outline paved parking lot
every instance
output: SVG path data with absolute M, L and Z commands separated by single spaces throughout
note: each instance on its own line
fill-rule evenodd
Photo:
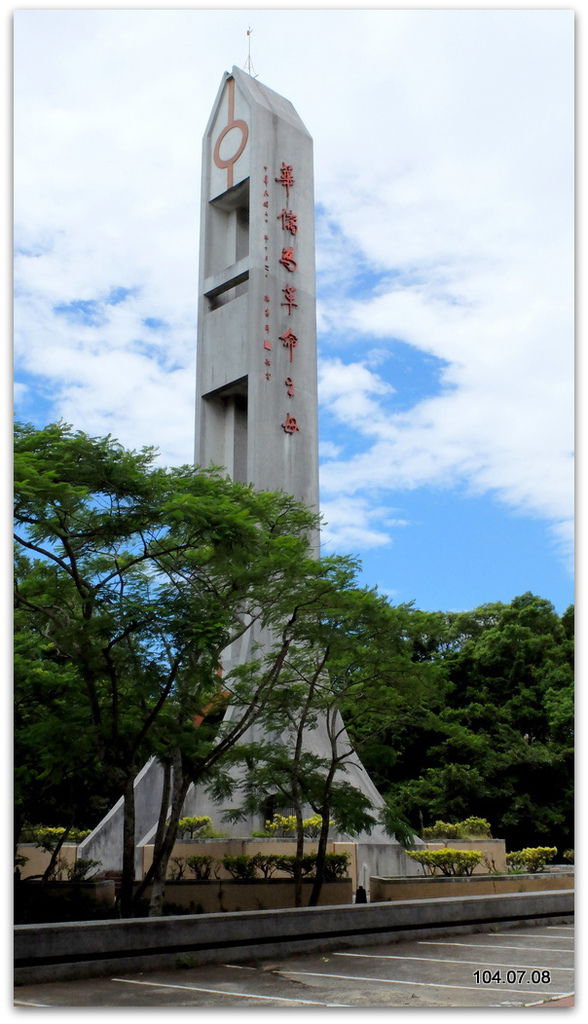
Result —
M 66 982 L 21 986 L 16 989 L 15 1005 L 21 1007 L 109 1006 L 124 1007 L 197 1006 L 215 1008 L 245 1006 L 310 1007 L 507 1007 L 540 1005 L 549 1000 L 566 1000 L 558 1005 L 573 1005 L 573 926 L 554 925 L 458 935 L 300 955 L 281 960 L 218 964 Z

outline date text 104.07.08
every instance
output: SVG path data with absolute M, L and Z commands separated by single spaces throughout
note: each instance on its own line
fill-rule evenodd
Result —
M 551 984 L 551 975 L 549 970 L 533 969 L 517 969 L 493 970 L 486 969 L 484 970 L 477 970 L 472 973 L 476 984 L 502 984 L 506 985 Z

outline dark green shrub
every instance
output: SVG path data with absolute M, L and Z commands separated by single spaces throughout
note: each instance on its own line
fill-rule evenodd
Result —
M 101 867 L 102 861 L 86 858 L 78 858 L 74 864 L 67 867 L 66 872 L 68 880 L 73 881 L 91 880 L 98 873 L 98 869 Z M 92 871 L 92 874 L 88 876 L 89 871 Z
M 331 881 L 347 877 L 348 867 L 350 858 L 347 853 L 338 854 L 334 853 L 327 853 L 325 858 L 324 875 L 325 881 Z
M 279 869 L 293 876 L 295 871 L 296 858 L 295 855 L 278 855 L 279 864 L 278 865 Z M 316 854 L 309 854 L 303 856 L 301 860 L 301 873 L 303 877 L 311 874 L 315 868 L 316 860 Z
M 223 856 L 222 861 L 223 867 L 230 873 L 232 877 L 238 880 L 250 880 L 256 878 L 256 868 L 255 857 L 244 854 L 242 855 L 227 855 Z
M 274 854 L 264 854 L 258 851 L 253 857 L 255 863 L 255 867 L 261 874 L 263 878 L 269 878 L 273 876 L 276 871 L 280 869 L 280 855 Z
M 171 881 L 180 881 L 183 877 L 186 866 L 186 860 L 182 857 L 172 857 L 171 860 L 173 866 L 169 869 L 170 872 L 169 877 Z
M 191 870 L 197 880 L 206 880 L 210 878 L 211 871 L 214 858 L 210 855 L 194 855 L 186 858 L 186 864 Z

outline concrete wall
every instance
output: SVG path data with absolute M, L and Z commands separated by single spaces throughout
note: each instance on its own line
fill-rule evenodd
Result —
M 193 964 L 245 960 L 289 955 L 298 952 L 438 936 L 524 924 L 570 921 L 574 910 L 573 891 L 550 892 L 409 901 L 348 906 L 256 911 L 236 913 L 48 925 L 24 925 L 15 927 L 15 975 L 17 983 L 95 976 L 116 971 L 138 971 L 178 966 L 178 957 Z
M 243 838 L 186 840 L 175 843 L 172 856 L 185 858 L 196 855 L 208 855 L 221 862 L 223 856 L 254 855 L 259 852 L 267 854 L 295 855 L 295 841 L 285 838 L 261 838 L 241 837 Z M 348 875 L 356 886 L 357 871 L 356 866 L 356 843 L 328 842 L 327 853 L 347 853 L 349 857 Z M 142 871 L 140 877 L 144 877 L 152 863 L 154 846 L 150 844 L 142 847 Z M 213 876 L 222 879 L 233 878 L 218 862 L 213 868 Z M 317 842 L 313 840 L 306 840 L 304 848 L 305 855 L 315 853 L 317 849 Z M 174 866 L 170 858 L 167 877 L 171 877 Z M 183 878 L 188 879 L 194 876 L 188 867 Z M 277 872 L 274 877 L 289 878 L 287 873 Z
M 349 854 L 348 873 L 354 890 L 362 884 L 369 894 L 370 877 L 374 875 L 383 876 L 397 875 L 404 876 L 422 876 L 422 867 L 407 855 L 401 846 L 391 839 L 387 841 L 344 842 L 333 840 L 328 843 L 327 852 Z M 183 841 L 175 844 L 173 856 L 187 857 L 197 854 L 210 855 L 220 860 L 224 854 L 236 855 L 245 854 L 253 855 L 258 852 L 288 854 L 295 854 L 295 841 L 284 838 L 271 839 L 244 837 L 240 838 Z M 153 853 L 153 844 L 146 844 L 142 849 L 143 853 L 142 868 L 136 877 L 144 877 L 152 861 Z M 305 853 L 316 852 L 317 842 L 308 839 L 305 843 Z M 222 867 L 217 869 L 219 878 L 231 877 Z M 187 870 L 184 877 L 191 877 Z
M 420 876 L 422 872 L 421 866 L 406 854 L 403 848 L 398 844 L 391 841 L 387 843 L 363 842 L 356 844 L 357 873 L 357 884 L 363 886 L 369 894 L 371 876 L 380 875 Z
M 327 853 L 347 853 L 349 857 L 348 874 L 354 891 L 361 884 L 369 894 L 370 876 L 420 876 L 422 872 L 421 866 L 407 856 L 403 849 L 395 842 L 345 842 L 334 840 L 328 842 Z M 209 855 L 219 861 L 225 855 L 253 855 L 259 851 L 269 854 L 295 854 L 295 841 L 285 838 L 268 838 L 236 837 L 224 839 L 201 839 L 180 841 L 175 844 L 172 856 L 186 858 L 193 855 Z M 22 879 L 42 872 L 49 862 L 49 854 L 31 844 L 23 844 L 17 849 L 30 859 L 21 871 Z M 148 843 L 137 848 L 137 864 L 136 879 L 142 879 L 151 865 L 153 856 L 153 845 Z M 78 856 L 90 856 L 101 852 L 97 843 L 88 851 L 82 843 L 78 849 L 74 846 L 65 846 L 64 859 L 73 864 Z M 305 843 L 305 854 L 316 852 L 317 842 L 308 839 Z M 215 873 L 221 878 L 231 878 L 230 874 L 217 865 Z M 191 878 L 191 872 L 187 868 L 184 878 Z M 170 861 L 168 879 L 174 866 Z M 101 838 L 106 839 L 107 832 L 101 834 Z
M 372 902 L 440 898 L 528 892 L 553 890 L 556 885 L 558 889 L 574 889 L 574 873 L 558 873 L 556 879 L 545 874 L 498 875 L 445 877 L 425 877 L 412 880 L 397 878 L 392 879 L 374 877 L 370 878 L 370 892 Z
M 21 880 L 34 876 L 43 874 L 49 863 L 51 855 L 49 852 L 39 847 L 34 843 L 20 843 L 17 848 L 17 855 L 27 857 L 27 861 L 20 869 Z M 69 866 L 73 865 L 76 861 L 77 857 L 77 846 L 72 844 L 64 844 L 61 849 L 59 856 L 61 860 Z
M 272 878 L 267 880 L 239 881 L 232 879 L 197 881 L 166 882 L 165 901 L 199 914 L 289 908 L 295 906 L 293 879 Z M 324 883 L 319 900 L 321 906 L 353 904 L 353 890 L 350 878 Z M 309 879 L 303 879 L 303 906 L 307 906 L 313 881 Z M 150 887 L 147 888 L 146 899 L 150 897 Z
M 124 804 L 122 796 L 90 835 L 80 843 L 77 856 L 100 860 L 104 871 L 122 871 L 123 853 L 123 834 Z M 159 762 L 151 757 L 138 774 L 134 782 L 135 806 L 135 843 L 139 844 L 144 835 L 157 819 L 163 786 L 163 773 Z M 137 847 L 135 858 L 135 870 L 139 872 L 141 860 L 140 851 Z

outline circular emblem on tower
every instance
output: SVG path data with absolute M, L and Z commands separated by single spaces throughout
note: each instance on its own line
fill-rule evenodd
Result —
M 216 166 L 227 171 L 227 189 L 232 187 L 234 183 L 234 165 L 242 154 L 248 141 L 249 130 L 246 121 L 239 119 L 235 119 L 235 82 L 232 77 L 227 80 L 228 104 L 227 123 L 217 137 L 213 151 L 213 159 Z

